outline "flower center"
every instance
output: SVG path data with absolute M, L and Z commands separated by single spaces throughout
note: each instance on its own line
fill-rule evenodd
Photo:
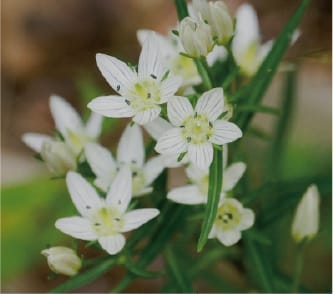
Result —
M 187 57 L 181 55 L 177 55 L 177 57 L 173 58 L 171 61 L 172 70 L 174 74 L 178 76 L 182 76 L 184 79 L 189 80 L 194 79 L 198 77 L 198 73 L 194 63 L 193 60 Z
M 94 213 L 91 218 L 92 224 L 95 231 L 99 236 L 105 236 L 112 235 L 118 233 L 121 228 L 123 227 L 124 223 L 122 216 L 122 215 L 117 209 L 113 208 L 108 208 L 104 207 Z
M 145 179 L 143 171 L 135 165 L 133 165 L 131 166 L 132 176 L 132 190 L 133 194 L 136 194 L 140 192 L 145 186 Z
M 159 83 L 154 75 L 152 78 L 142 81 L 135 83 L 132 89 L 129 94 L 129 99 L 126 100 L 126 103 L 130 105 L 134 109 L 138 111 L 144 111 L 155 107 L 155 105 L 160 103 L 161 97 L 161 92 Z
M 196 144 L 200 144 L 205 143 L 209 140 L 213 133 L 212 129 L 213 127 L 212 123 L 211 123 L 206 115 L 199 114 L 195 113 L 194 116 L 189 116 L 184 122 L 182 127 L 183 129 L 182 134 L 187 141 L 189 143 Z
M 74 132 L 68 129 L 67 131 L 67 135 L 66 140 L 71 148 L 72 148 L 73 152 L 77 155 L 82 151 L 84 144 L 88 142 L 93 141 L 93 138 L 90 137 L 85 134 L 84 131 L 78 132 Z
M 237 207 L 231 203 L 226 200 L 218 209 L 218 211 L 217 216 L 214 223 L 224 231 L 233 230 L 238 226 L 241 220 L 241 213 Z

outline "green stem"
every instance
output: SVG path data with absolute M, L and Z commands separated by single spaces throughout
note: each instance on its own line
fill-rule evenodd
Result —
M 209 89 L 213 88 L 212 79 L 210 75 L 209 67 L 205 58 L 206 57 L 199 57 L 201 58 L 196 58 L 194 59 L 197 69 L 198 72 L 202 79 L 202 82 L 205 88 L 205 90 L 209 90 Z
M 232 82 L 239 72 L 239 67 L 237 67 L 239 66 L 235 67 L 222 83 L 222 87 L 224 90 L 228 88 Z
M 294 278 L 292 286 L 291 293 L 298 293 L 299 286 L 300 282 L 301 275 L 303 267 L 303 257 L 304 247 L 305 243 L 303 242 L 299 244 L 297 250 L 298 248 L 296 255 L 295 265 Z
M 223 170 L 222 161 L 223 163 L 223 154 L 222 150 L 218 150 L 214 148 L 213 162 L 210 167 L 209 177 L 208 200 L 205 211 L 205 217 L 202 226 L 201 233 L 199 239 L 197 248 L 200 253 L 207 241 L 208 237 L 213 225 L 217 213 L 219 200 L 220 200 L 220 196 L 222 188 Z
M 180 21 L 184 18 L 188 16 L 189 14 L 186 1 L 184 0 L 175 0 L 175 4 L 177 11 L 179 21 Z

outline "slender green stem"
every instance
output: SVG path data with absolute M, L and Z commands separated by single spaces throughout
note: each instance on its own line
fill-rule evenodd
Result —
M 222 164 L 223 160 L 223 154 L 222 150 L 218 150 L 214 148 L 213 162 L 210 166 L 209 177 L 208 200 L 205 211 L 205 217 L 202 226 L 197 248 L 200 253 L 207 241 L 208 237 L 213 225 L 217 213 L 218 207 L 222 186 L 223 172 L 223 168 Z
M 303 242 L 299 244 L 297 249 L 295 263 L 294 278 L 291 290 L 292 293 L 298 293 L 299 286 L 303 267 L 303 255 L 305 244 L 304 242 Z
M 228 88 L 233 81 L 235 77 L 236 77 L 239 72 L 239 67 L 237 67 L 239 66 L 235 67 L 222 83 L 222 87 L 224 90 Z
M 184 0 L 175 0 L 175 4 L 177 11 L 179 21 L 180 21 L 184 18 L 189 15 L 189 14 L 186 1 Z
M 213 87 L 212 80 L 211 76 L 210 75 L 209 67 L 205 58 L 206 57 L 199 57 L 201 58 L 196 58 L 194 59 L 199 75 L 201 76 L 202 82 L 205 88 L 205 90 L 208 90 L 212 88 Z

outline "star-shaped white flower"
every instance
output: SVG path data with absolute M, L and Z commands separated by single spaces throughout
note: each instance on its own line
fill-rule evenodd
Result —
M 230 246 L 236 244 L 241 238 L 241 231 L 245 230 L 251 227 L 254 223 L 255 216 L 253 211 L 250 209 L 244 208 L 240 202 L 234 198 L 230 198 L 224 197 L 220 202 L 218 209 L 217 215 L 215 220 L 211 231 L 209 234 L 208 239 L 217 238 L 222 244 L 226 246 Z
M 126 212 L 131 199 L 132 193 L 131 189 L 132 185 L 131 172 L 129 166 L 123 166 L 115 178 L 111 187 L 105 199 L 100 197 L 91 185 L 80 175 L 74 172 L 68 172 L 66 180 L 70 195 L 73 202 L 81 216 L 75 216 L 60 219 L 56 221 L 55 226 L 64 233 L 78 239 L 90 241 L 97 240 L 100 244 L 102 248 L 112 255 L 116 254 L 121 251 L 125 244 L 125 238 L 123 233 L 136 229 L 159 214 L 159 210 L 155 209 L 138 209 Z
M 164 65 L 160 55 L 160 49 L 154 35 L 150 35 L 145 41 L 143 45 L 139 60 L 137 72 L 131 67 L 114 57 L 103 54 L 97 54 L 96 57 L 98 67 L 104 77 L 110 85 L 120 96 L 115 95 L 98 97 L 91 101 L 88 106 L 91 110 L 108 117 L 133 117 L 133 121 L 142 125 L 151 121 L 157 117 L 161 110 L 160 105 L 167 102 L 175 93 L 181 84 L 181 78 L 168 74 L 168 70 Z
M 204 93 L 199 99 L 194 109 L 188 99 L 184 97 L 175 97 L 170 100 L 167 107 L 168 117 L 174 127 L 163 134 L 158 140 L 155 150 L 162 154 L 172 154 L 179 155 L 183 153 L 187 153 L 190 162 L 196 164 L 199 168 L 206 169 L 211 164 L 213 157 L 213 144 L 223 145 L 234 141 L 242 136 L 241 130 L 233 123 L 217 118 L 222 114 L 224 105 L 222 88 L 214 88 Z
M 117 149 L 117 160 L 115 161 L 110 151 L 98 144 L 94 143 L 87 144 L 85 147 L 85 154 L 88 162 L 96 176 L 94 184 L 102 190 L 106 192 L 109 188 L 120 167 L 125 164 L 131 167 L 132 174 L 133 196 L 139 196 L 151 192 L 152 190 L 151 184 L 163 170 L 165 166 L 163 161 L 162 156 L 157 156 L 150 159 L 145 163 L 145 154 L 143 138 L 141 129 L 137 124 L 131 125 L 129 124 L 126 128 L 121 137 Z
M 189 165 L 186 169 L 186 173 L 191 182 L 191 184 L 185 186 L 179 187 L 173 189 L 168 193 L 167 198 L 177 203 L 193 205 L 207 203 L 208 195 L 209 173 L 208 169 L 204 170 L 198 168 L 194 165 Z M 224 169 L 223 174 L 221 197 L 221 200 L 227 192 L 231 191 L 236 185 L 244 173 L 247 166 L 242 162 L 232 164 L 228 167 Z
M 41 156 L 46 163 L 49 169 L 53 174 L 58 175 L 64 174 L 68 170 L 75 170 L 77 158 L 81 153 L 83 148 L 86 143 L 95 141 L 101 132 L 102 120 L 102 116 L 93 112 L 85 125 L 79 115 L 73 107 L 63 98 L 52 94 L 49 101 L 51 113 L 55 122 L 55 126 L 65 141 L 47 135 L 35 133 L 25 133 L 22 137 L 23 142 L 29 147 L 41 155 Z

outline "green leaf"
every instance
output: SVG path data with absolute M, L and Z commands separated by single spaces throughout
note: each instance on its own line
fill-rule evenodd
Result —
M 205 87 L 205 90 L 208 90 L 212 88 L 213 87 L 212 82 L 212 77 L 211 79 L 209 68 L 206 60 L 203 56 L 202 58 L 196 58 L 194 59 L 197 70 L 202 79 L 203 86 Z
M 159 272 L 155 272 L 147 270 L 144 269 L 139 267 L 130 260 L 128 258 L 125 263 L 126 268 L 132 273 L 137 276 L 139 277 L 148 278 L 156 278 L 161 276 L 165 273 Z
M 246 88 L 246 92 L 249 96 L 247 98 L 248 103 L 253 105 L 257 105 L 261 100 L 273 77 L 277 69 L 278 65 L 282 58 L 285 52 L 288 48 L 292 38 L 293 33 L 299 24 L 302 17 L 309 3 L 309 0 L 303 0 L 293 15 L 283 29 L 275 41 L 271 50 L 261 65 L 255 76 L 252 79 L 250 83 Z M 241 128 L 244 131 L 247 127 L 250 121 L 253 116 L 253 113 L 244 113 L 239 115 L 237 119 L 237 123 Z
M 188 274 L 187 268 L 180 268 L 180 265 L 174 253 L 170 247 L 169 246 L 166 250 L 165 255 L 165 259 L 167 263 L 169 270 L 171 274 L 174 278 L 178 285 L 182 293 L 193 293 L 193 288 L 192 288 L 190 280 L 188 279 L 187 272 Z
M 281 113 L 281 111 L 279 109 L 271 107 L 264 106 L 258 105 L 240 105 L 237 109 L 238 111 L 243 112 L 259 112 L 264 113 L 271 114 L 279 116 Z
M 248 271 L 252 276 L 260 285 L 262 289 L 265 293 L 273 293 L 274 291 L 272 277 L 272 270 L 268 259 L 264 255 L 264 251 L 262 247 L 250 238 L 249 238 L 244 234 L 245 253 L 249 261 L 248 266 Z
M 202 225 L 201 232 L 198 243 L 197 249 L 200 253 L 207 241 L 208 237 L 213 225 L 217 213 L 219 200 L 220 200 L 220 195 L 222 187 L 223 171 L 222 163 L 223 161 L 223 154 L 222 150 L 218 150 L 214 149 L 213 161 L 210 167 L 209 176 L 208 200 L 205 211 L 205 217 Z
M 94 267 L 69 279 L 67 281 L 50 291 L 50 293 L 61 293 L 70 291 L 78 288 L 88 284 L 96 279 L 105 273 L 113 267 L 117 262 L 117 258 L 108 256 L 105 260 L 101 262 Z
M 181 21 L 181 20 L 189 15 L 186 1 L 184 0 L 175 0 L 175 4 L 177 11 L 179 21 Z

